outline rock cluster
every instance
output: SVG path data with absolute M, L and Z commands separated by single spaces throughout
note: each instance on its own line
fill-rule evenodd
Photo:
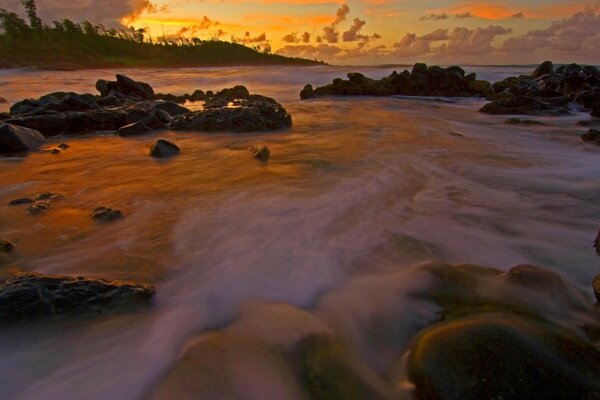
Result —
M 30 214 L 35 215 L 41 214 L 47 211 L 52 208 L 52 203 L 63 198 L 62 194 L 50 192 L 45 192 L 32 197 L 17 198 L 9 202 L 8 206 L 17 206 L 28 205 L 27 210 Z
M 110 208 L 104 207 L 97 207 L 93 212 L 91 218 L 98 223 L 108 223 L 116 221 L 124 218 L 123 213 L 119 210 L 115 210 Z
M 270 157 L 270 149 L 265 145 L 252 145 L 249 149 L 249 150 L 254 158 L 261 161 L 266 162 Z
M 97 314 L 120 308 L 148 304 L 154 294 L 154 287 L 150 285 L 126 282 L 89 279 L 76 277 L 45 275 L 34 273 L 14 273 L 0 278 L 0 322 L 4 323 L 65 315 L 76 315 Z
M 306 85 L 300 94 L 301 99 L 324 96 L 357 95 L 387 96 L 394 95 L 427 96 L 463 97 L 480 96 L 485 97 L 493 94 L 492 86 L 489 82 L 477 79 L 474 73 L 467 74 L 461 67 L 453 66 L 445 68 L 418 63 L 413 66 L 411 71 L 406 70 L 400 73 L 395 71 L 390 75 L 378 80 L 369 78 L 359 73 L 347 73 L 348 80 L 338 78 L 334 79 L 332 83 L 321 87 L 314 88 L 310 85 Z
M 539 66 L 529 75 L 507 78 L 493 85 L 494 95 L 489 98 L 493 101 L 484 106 L 480 111 L 491 114 L 558 115 L 568 113 L 569 103 L 574 103 L 578 106 L 591 112 L 593 116 L 600 117 L 600 70 L 593 66 L 583 66 L 572 64 L 555 67 L 549 60 Z
M 98 80 L 96 87 L 100 95 L 55 92 L 36 99 L 26 99 L 13 104 L 9 114 L 2 114 L 1 119 L 8 126 L 19 126 L 39 131 L 45 137 L 59 135 L 77 135 L 96 132 L 117 132 L 122 136 L 138 135 L 172 126 L 181 129 L 203 131 L 223 131 L 232 130 L 237 132 L 262 131 L 282 128 L 291 126 L 291 118 L 283 106 L 271 98 L 250 94 L 244 86 L 238 86 L 215 93 L 198 90 L 191 95 L 178 96 L 167 94 L 155 94 L 153 89 L 148 83 L 136 81 L 118 73 L 115 81 Z M 192 113 L 189 109 L 179 104 L 186 101 L 206 101 L 205 110 Z
M 240 86 L 218 92 L 207 100 L 203 110 L 177 116 L 172 120 L 171 129 L 210 132 L 226 131 L 243 132 L 268 131 L 291 127 L 292 123 L 291 117 L 284 107 L 273 99 L 268 97 L 257 95 L 251 95 L 245 87 Z

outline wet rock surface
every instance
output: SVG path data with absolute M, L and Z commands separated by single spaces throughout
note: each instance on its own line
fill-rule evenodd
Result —
M 171 129 L 178 130 L 187 130 L 208 132 L 229 131 L 240 133 L 247 132 L 269 131 L 291 127 L 292 123 L 291 117 L 282 105 L 271 98 L 258 95 L 251 95 L 245 87 L 239 86 L 219 92 L 206 101 L 204 110 L 176 116 L 171 123 Z
M 421 333 L 412 346 L 408 369 L 409 378 L 416 384 L 416 397 L 422 399 L 511 399 L 534 398 L 591 399 L 600 397 L 600 353 L 589 343 L 581 340 L 573 334 L 553 326 L 544 326 L 521 318 L 499 314 L 479 316 L 438 324 Z
M 124 218 L 123 213 L 119 210 L 115 210 L 110 208 L 104 207 L 97 207 L 93 212 L 91 217 L 95 222 L 100 223 L 110 223 Z
M 7 123 L 0 123 L 0 153 L 10 153 L 30 151 L 36 150 L 42 146 L 45 142 L 45 138 L 40 132 L 36 130 L 14 125 Z
M 600 145 L 600 130 L 594 129 L 590 129 L 590 130 L 581 136 L 581 139 L 586 142 L 592 143 L 598 145 Z
M 600 72 L 597 67 L 572 64 L 556 68 L 551 61 L 546 61 L 539 66 L 529 75 L 507 78 L 502 81 L 494 83 L 492 95 L 487 97 L 493 101 L 485 105 L 480 111 L 489 114 L 553 115 L 569 113 L 568 105 L 572 103 L 579 107 L 591 112 L 593 117 L 600 103 Z
M 291 126 L 291 118 L 285 109 L 273 99 L 257 95 L 251 95 L 245 87 L 238 86 L 215 93 L 197 90 L 190 94 L 179 96 L 168 94 L 155 94 L 153 89 L 148 83 L 136 81 L 123 75 L 117 74 L 116 81 L 99 80 L 96 84 L 99 95 L 58 92 L 49 94 L 36 99 L 26 99 L 13 104 L 9 113 L 1 118 L 7 123 L 36 130 L 46 137 L 60 135 L 78 135 L 97 132 L 117 132 L 123 136 L 137 135 L 168 127 L 172 123 L 182 129 L 205 131 L 223 131 L 230 130 L 241 132 L 272 130 Z M 195 112 L 181 105 L 187 101 L 205 101 L 204 111 Z
M 249 149 L 249 150 L 254 158 L 261 161 L 265 162 L 266 160 L 267 162 L 270 157 L 270 149 L 265 145 L 252 145 Z
M 4 239 L 0 239 L 0 253 L 8 253 L 12 251 L 14 247 L 14 245 L 9 241 Z
M 98 314 L 113 310 L 149 304 L 154 293 L 154 287 L 150 285 L 118 281 L 112 281 L 39 274 L 35 273 L 15 273 L 0 277 L 0 322 L 6 323 L 58 316 L 66 316 Z
M 150 151 L 150 156 L 158 158 L 165 158 L 174 156 L 180 153 L 180 148 L 175 144 L 169 141 L 162 139 L 158 139 L 152 147 Z
M 19 198 L 12 200 L 7 204 L 10 206 L 21 206 L 28 205 L 27 210 L 31 215 L 37 215 L 42 214 L 52 208 L 52 205 L 55 201 L 63 199 L 64 196 L 58 193 L 50 192 L 46 192 L 37 195 L 33 197 L 29 197 Z

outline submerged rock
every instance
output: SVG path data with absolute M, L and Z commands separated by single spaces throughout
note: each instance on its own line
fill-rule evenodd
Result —
M 33 129 L 17 126 L 7 123 L 0 123 L 0 153 L 6 153 L 30 151 L 36 150 L 45 143 L 45 138 L 40 132 Z
M 600 256 L 600 231 L 598 231 L 598 233 L 595 239 L 593 247 L 594 247 L 597 255 Z
M 513 97 L 495 100 L 483 106 L 480 111 L 484 113 L 500 115 L 505 114 L 538 115 L 553 115 L 568 114 L 567 102 L 561 98 L 554 98 L 550 100 L 524 96 L 521 97 Z
M 254 158 L 259 160 L 262 161 L 267 161 L 270 157 L 270 149 L 265 145 L 254 145 L 249 148 L 249 150 Z
M 1 97 L 0 98 L 0 104 L 7 103 L 7 100 Z
M 583 141 L 600 145 L 600 131 L 595 129 L 590 129 L 589 131 L 581 136 L 581 138 Z
M 597 398 L 600 394 L 600 353 L 593 345 L 562 329 L 503 314 L 488 314 L 437 324 L 421 333 L 411 346 L 408 367 L 408 377 L 415 385 L 416 399 L 496 399 L 551 398 L 572 399 Z
M 154 287 L 150 285 L 118 281 L 111 281 L 32 273 L 15 273 L 0 278 L 0 322 L 12 322 L 64 315 L 75 315 L 98 314 L 115 309 L 149 304 L 154 293 Z
M 7 253 L 13 250 L 14 246 L 12 243 L 6 240 L 2 239 L 0 239 L 0 253 Z
M 124 126 L 118 129 L 119 136 L 127 137 L 128 136 L 135 136 L 145 134 L 152 131 L 153 129 L 142 122 L 135 122 Z
M 152 147 L 150 151 L 151 156 L 159 158 L 170 157 L 174 156 L 180 153 L 180 148 L 175 144 L 166 140 L 162 139 L 158 139 Z
M 123 213 L 119 210 L 114 210 L 110 208 L 104 207 L 99 207 L 93 210 L 91 219 L 99 223 L 108 223 L 116 221 L 124 218 Z

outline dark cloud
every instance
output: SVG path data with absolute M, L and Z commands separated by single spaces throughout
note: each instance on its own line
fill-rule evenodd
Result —
M 181 28 L 177 33 L 176 36 L 182 36 L 193 37 L 206 30 L 215 26 L 219 26 L 219 22 L 211 20 L 207 17 L 205 15 L 202 20 L 197 24 L 195 24 Z
M 441 13 L 443 14 L 430 14 L 426 16 L 421 17 L 420 19 L 421 21 L 430 20 L 445 20 L 449 18 L 449 16 L 445 13 Z
M 250 32 L 246 31 L 243 37 L 233 38 L 233 41 L 237 43 L 248 44 L 262 43 L 267 42 L 267 38 L 265 33 L 263 33 L 257 36 L 253 37 L 250 34 Z
M 461 13 L 453 15 L 458 19 L 462 19 L 473 18 L 474 16 L 473 14 L 469 12 L 464 12 L 466 13 Z

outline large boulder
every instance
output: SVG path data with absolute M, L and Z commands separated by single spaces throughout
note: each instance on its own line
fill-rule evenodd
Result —
M 176 116 L 186 114 L 191 112 L 191 110 L 176 103 L 171 101 L 158 101 L 151 107 L 150 111 L 154 113 L 159 110 L 167 112 L 171 116 Z
M 591 399 L 600 397 L 600 353 L 594 346 L 565 330 L 513 316 L 498 314 L 483 315 L 437 324 L 421 333 L 411 346 L 408 364 L 408 377 L 415 385 L 415 397 L 421 399 L 474 399 L 519 399 L 530 398 Z
M 550 61 L 546 61 L 541 64 L 532 72 L 531 76 L 534 78 L 538 78 L 544 75 L 553 73 L 554 71 L 554 67 L 552 62 Z
M 101 79 L 96 82 L 96 88 L 100 93 L 103 98 L 110 95 L 121 97 L 135 97 L 145 99 L 150 99 L 155 94 L 153 89 L 148 83 L 136 81 L 122 74 L 116 74 L 116 81 L 108 81 Z
M 34 273 L 15 273 L 0 277 L 0 322 L 4 323 L 65 315 L 93 315 L 120 308 L 149 304 L 154 293 L 154 287 L 150 285 L 129 282 L 101 280 L 52 275 L 45 275 Z
M 0 153 L 5 153 L 29 151 L 36 150 L 45 143 L 45 138 L 39 131 L 6 123 L 0 123 Z

